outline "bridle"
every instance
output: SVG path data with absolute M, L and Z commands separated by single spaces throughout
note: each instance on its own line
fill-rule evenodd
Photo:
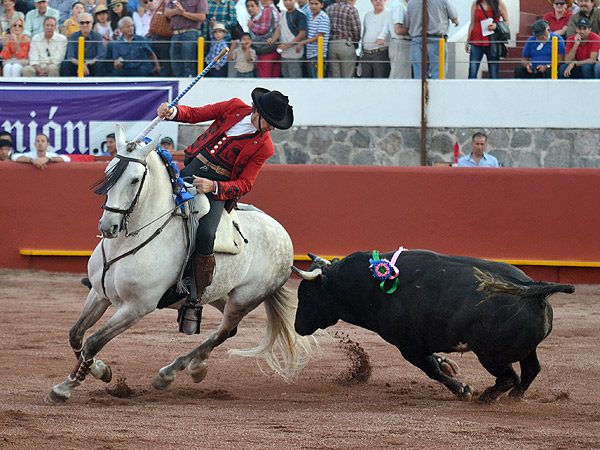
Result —
M 125 230 L 126 234 L 129 234 L 127 228 L 128 220 L 135 207 L 139 200 L 141 193 L 148 171 L 148 169 L 146 161 L 141 159 L 128 157 L 121 155 L 116 154 L 115 157 L 121 160 L 128 162 L 135 162 L 144 165 L 144 173 L 137 192 L 130 206 L 126 210 L 122 209 L 116 208 L 106 205 L 106 201 L 108 200 L 108 194 L 105 201 L 101 208 L 107 211 L 122 214 L 123 218 L 121 222 L 120 230 Z

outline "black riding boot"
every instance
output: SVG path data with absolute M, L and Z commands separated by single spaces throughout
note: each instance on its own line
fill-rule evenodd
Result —
M 214 254 L 206 255 L 195 253 L 195 268 L 196 290 L 198 302 L 196 305 L 192 305 L 184 304 L 181 309 L 179 315 L 180 331 L 189 335 L 199 333 L 202 307 L 200 303 L 205 288 L 212 283 L 215 264 Z

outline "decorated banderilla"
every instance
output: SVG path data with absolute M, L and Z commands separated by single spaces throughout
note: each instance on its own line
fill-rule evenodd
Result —
M 227 47 L 221 51 L 191 83 L 169 104 L 169 108 L 177 105 L 181 98 L 202 78 L 218 63 L 220 59 L 226 55 L 229 51 L 229 47 Z M 146 128 L 137 135 L 134 141 L 140 140 L 151 132 L 162 119 L 158 115 Z

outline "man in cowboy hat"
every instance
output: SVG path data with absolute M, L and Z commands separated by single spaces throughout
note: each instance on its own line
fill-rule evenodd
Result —
M 206 287 L 211 284 L 215 265 L 214 250 L 215 233 L 224 208 L 230 210 L 236 201 L 250 191 L 261 168 L 274 153 L 274 148 L 269 132 L 275 129 L 289 129 L 293 123 L 293 111 L 287 97 L 278 91 L 272 91 L 262 88 L 255 88 L 251 95 L 253 103 L 251 107 L 238 98 L 201 107 L 177 106 L 170 108 L 168 103 L 161 104 L 156 112 L 161 118 L 186 123 L 198 123 L 213 120 L 209 128 L 191 145 L 186 150 L 185 167 L 181 172 L 181 176 L 193 178 L 193 184 L 198 191 L 206 194 L 211 206 L 209 213 L 200 219 L 196 241 L 195 271 L 197 294 L 199 300 Z M 199 331 L 199 306 L 186 303 L 179 312 L 180 331 L 191 334 Z
M 578 0 L 579 11 L 571 16 L 567 30 L 566 35 L 567 38 L 576 34 L 577 32 L 577 24 L 581 18 L 585 18 L 589 20 L 591 25 L 591 30 L 593 33 L 600 34 L 600 11 L 598 7 L 600 0 Z

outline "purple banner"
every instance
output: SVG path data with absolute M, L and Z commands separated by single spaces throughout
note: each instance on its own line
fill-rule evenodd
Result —
M 107 131 L 114 132 L 116 121 L 125 125 L 129 139 L 133 128 L 142 128 L 156 117 L 156 108 L 163 102 L 171 102 L 178 95 L 178 82 L 164 82 L 123 82 L 59 83 L 0 82 L 0 128 L 12 132 L 17 151 L 25 151 L 34 148 L 35 136 L 40 133 L 46 134 L 54 151 L 67 154 L 101 154 Z

